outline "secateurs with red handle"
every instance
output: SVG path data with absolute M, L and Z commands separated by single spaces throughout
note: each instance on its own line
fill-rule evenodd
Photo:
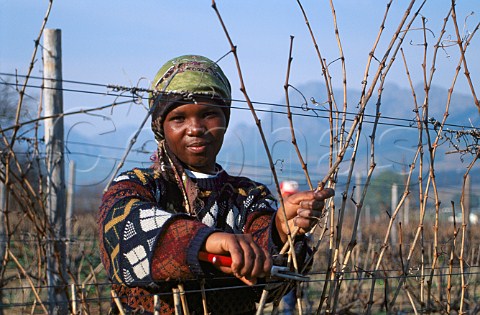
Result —
M 278 266 L 274 265 L 271 269 L 271 277 L 277 277 L 291 280 L 300 281 L 308 281 L 310 278 L 304 275 L 290 271 L 289 267 L 283 266 Z M 219 255 L 217 254 L 213 254 L 205 252 L 199 252 L 199 260 L 212 263 L 213 265 L 226 267 L 230 267 L 232 263 L 232 260 L 230 256 Z

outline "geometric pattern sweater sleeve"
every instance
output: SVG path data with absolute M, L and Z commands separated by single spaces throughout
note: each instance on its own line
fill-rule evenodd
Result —
M 154 286 L 154 279 L 152 275 L 152 263 L 155 264 L 154 253 L 158 239 L 165 229 L 173 230 L 179 232 L 183 230 L 196 239 L 197 234 L 205 236 L 214 231 L 187 215 L 162 208 L 158 199 L 160 194 L 157 190 L 155 179 L 152 174 L 139 169 L 135 169 L 118 176 L 103 197 L 99 218 L 100 238 L 101 242 L 100 246 L 102 260 L 112 281 L 130 286 L 138 286 L 143 287 Z M 164 269 L 166 273 L 174 269 L 179 269 L 172 275 L 188 278 L 191 274 L 185 264 L 181 266 L 176 266 L 167 262 Z M 169 252 L 180 258 L 180 252 Z M 187 243 L 191 241 L 183 237 L 182 241 Z M 166 248 L 166 253 L 174 248 Z

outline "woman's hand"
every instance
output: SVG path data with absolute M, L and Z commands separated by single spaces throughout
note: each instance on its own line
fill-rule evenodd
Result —
M 307 233 L 318 221 L 318 220 L 322 215 L 325 200 L 335 195 L 333 188 L 326 188 L 322 190 L 308 191 L 304 191 L 293 194 L 283 199 L 284 203 L 286 218 L 291 232 L 295 227 L 299 228 L 298 233 Z M 277 212 L 276 217 L 276 225 L 279 235 L 284 243 L 287 239 L 287 227 L 285 223 L 285 216 L 281 207 Z
M 208 237 L 204 246 L 203 250 L 209 253 L 230 256 L 232 260 L 232 265 L 228 267 L 218 266 L 214 266 L 223 272 L 228 274 L 232 274 L 248 285 L 252 285 L 256 284 L 257 278 L 263 278 L 269 274 L 272 266 L 272 261 L 269 253 L 254 242 L 251 234 L 233 234 L 222 232 L 215 232 Z

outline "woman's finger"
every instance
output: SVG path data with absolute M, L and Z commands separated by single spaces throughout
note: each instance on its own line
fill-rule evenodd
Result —
M 335 195 L 335 191 L 333 189 L 329 188 L 325 188 L 321 190 L 309 191 L 303 191 L 293 194 L 292 195 L 288 197 L 288 202 L 293 203 L 299 204 L 303 201 L 320 200 L 324 200 L 334 196 Z
M 316 199 L 312 200 L 304 201 L 300 202 L 300 208 L 307 209 L 314 209 L 319 210 L 323 209 L 324 205 L 325 204 L 323 200 L 314 200 Z
M 255 260 L 252 271 L 251 270 L 251 275 L 257 277 L 263 277 L 265 276 L 264 265 L 266 258 L 265 252 L 264 252 L 262 248 L 261 248 L 257 246 L 254 247 L 255 255 Z
M 324 200 L 334 196 L 335 194 L 335 193 L 334 189 L 330 188 L 325 188 L 321 190 L 315 190 L 314 193 L 314 199 L 319 200 Z
M 250 276 L 254 267 L 256 257 L 256 253 L 255 250 L 252 245 L 253 241 L 248 235 L 244 235 L 244 236 L 241 240 L 240 244 L 242 247 L 243 255 L 242 260 L 243 264 L 238 266 L 237 267 L 238 273 L 242 276 Z

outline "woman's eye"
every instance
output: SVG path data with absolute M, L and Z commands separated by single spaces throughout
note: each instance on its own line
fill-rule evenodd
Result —
M 184 121 L 184 117 L 182 116 L 174 116 L 169 119 L 172 121 L 180 122 Z
M 216 111 L 210 111 L 205 113 L 205 117 L 215 117 L 219 115 L 220 114 Z

